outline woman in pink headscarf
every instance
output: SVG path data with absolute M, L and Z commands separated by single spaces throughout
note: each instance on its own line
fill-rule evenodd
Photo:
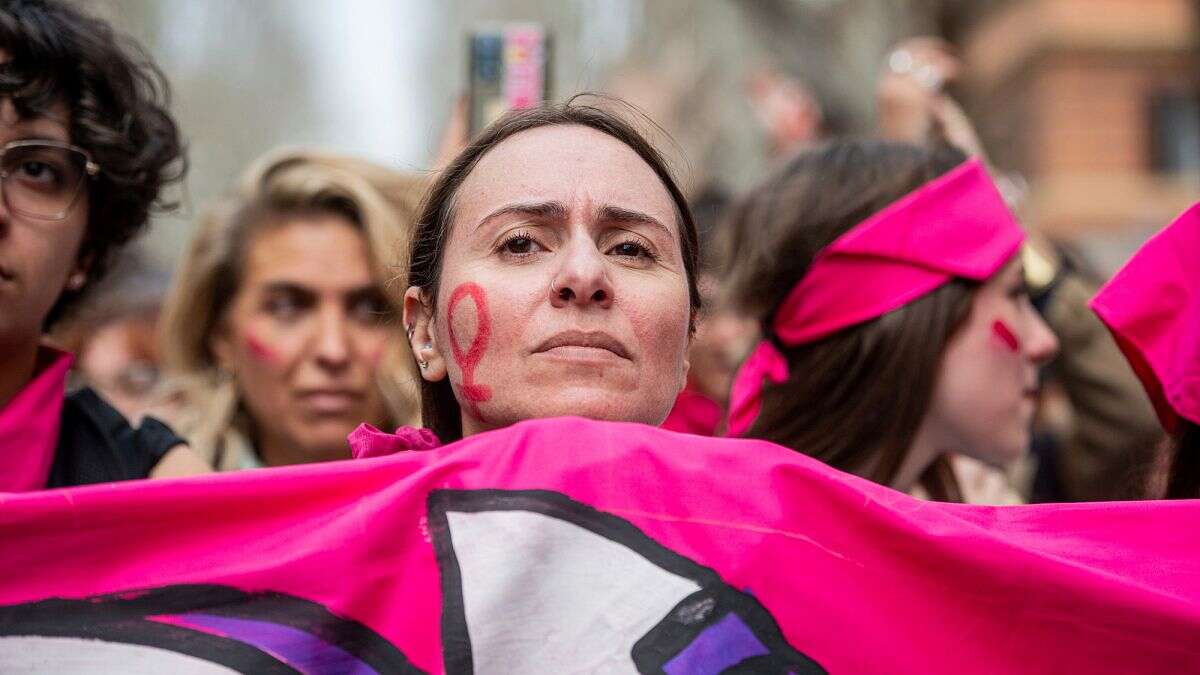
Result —
M 1200 273 L 1194 256 L 1200 248 L 1200 206 L 1199 202 L 1144 245 L 1095 297 L 1090 305 L 1112 332 L 1145 388 L 1165 429 L 1172 436 L 1173 446 L 1165 494 L 1166 498 L 1200 498 Z
M 730 434 L 768 439 L 821 459 L 831 465 L 903 491 L 923 487 L 933 499 L 959 501 L 963 497 L 947 458 L 957 452 L 997 466 L 1012 461 L 1026 452 L 1038 388 L 1038 366 L 1056 353 L 1057 340 L 1030 305 L 1018 252 L 1024 236 L 982 166 L 954 149 L 927 150 L 901 144 L 843 141 L 799 156 L 750 194 L 734 212 L 728 281 L 733 303 L 759 319 L 765 337 L 739 372 L 731 395 Z

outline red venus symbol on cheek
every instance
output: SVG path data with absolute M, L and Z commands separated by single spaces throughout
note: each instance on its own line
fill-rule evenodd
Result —
M 993 332 L 1006 347 L 1012 352 L 1016 353 L 1020 351 L 1020 343 L 1014 332 L 1002 321 L 998 319 L 992 324 Z
M 490 400 L 491 396 L 490 387 L 475 383 L 475 371 L 487 347 L 491 332 L 490 317 L 487 308 L 484 290 L 479 285 L 472 282 L 466 282 L 455 288 L 449 300 L 447 324 L 453 355 L 462 372 L 462 381 L 460 389 L 474 417 L 482 421 L 478 403 Z M 455 332 L 454 311 L 458 304 L 466 297 L 471 298 L 476 314 L 476 330 L 468 348 L 464 350 Z
M 248 333 L 244 337 L 244 342 L 251 356 L 262 362 L 273 365 L 279 362 L 279 356 L 262 341 L 252 334 Z

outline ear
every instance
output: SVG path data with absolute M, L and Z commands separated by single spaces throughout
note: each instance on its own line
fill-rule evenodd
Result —
M 424 363 L 428 365 L 419 368 L 420 374 L 426 381 L 435 382 L 444 379 L 447 375 L 446 363 L 438 345 L 435 328 L 435 310 L 426 293 L 417 286 L 408 287 L 404 297 L 403 322 L 412 353 L 418 364 Z
M 76 292 L 82 289 L 86 284 L 91 267 L 95 256 L 91 253 L 87 253 L 79 257 L 67 278 L 64 290 L 72 292 Z

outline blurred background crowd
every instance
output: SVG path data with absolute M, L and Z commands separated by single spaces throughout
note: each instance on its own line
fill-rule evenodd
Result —
M 390 427 L 416 422 L 412 365 L 387 347 L 396 327 L 377 320 L 402 302 L 389 282 L 427 178 L 467 142 L 468 34 L 480 26 L 531 21 L 551 36 L 548 85 L 554 100 L 585 90 L 608 93 L 629 101 L 660 125 L 655 142 L 668 153 L 699 223 L 707 270 L 719 267 L 727 208 L 747 189 L 796 152 L 841 136 L 875 136 L 917 143 L 944 141 L 987 158 L 1007 200 L 1034 236 L 1024 258 L 1035 304 L 1060 338 L 1060 355 L 1048 364 L 1031 455 L 1002 471 L 964 464 L 960 478 L 972 500 L 1000 502 L 1135 498 L 1157 493 L 1162 435 L 1145 394 L 1085 301 L 1145 238 L 1193 202 L 1200 191 L 1200 3 L 1188 0 L 519 0 L 429 2 L 382 0 L 99 0 L 88 6 L 146 47 L 172 86 L 172 108 L 189 148 L 189 173 L 166 194 L 179 208 L 156 215 L 149 234 L 125 252 L 111 274 L 55 332 L 55 339 L 78 356 L 77 373 L 130 417 L 161 412 L 213 467 L 230 469 L 347 457 L 344 426 L 291 419 L 270 391 L 271 378 L 288 369 L 290 331 L 310 319 L 323 339 L 315 357 L 327 369 L 363 369 L 364 392 L 356 417 Z M 733 371 L 755 340 L 755 326 L 722 300 L 720 279 L 710 273 L 701 288 L 712 300 L 694 347 L 688 394 L 723 406 Z M 263 345 L 222 344 L 217 317 L 244 322 Z M 293 274 L 298 281 L 287 288 L 254 286 L 257 275 Z M 373 356 L 366 365 L 351 362 L 343 342 Z M 674 422 L 719 427 L 719 411 L 711 419 Z M 262 266 L 289 261 L 296 269 L 261 271 Z M 348 220 L 362 236 L 345 236 Z M 284 221 L 288 228 L 255 229 Z

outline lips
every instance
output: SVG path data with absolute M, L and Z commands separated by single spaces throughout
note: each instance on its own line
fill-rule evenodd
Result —
M 314 412 L 321 414 L 333 414 L 347 412 L 358 407 L 363 397 L 362 393 L 356 390 L 350 389 L 328 388 L 330 389 L 313 389 L 300 391 L 296 397 L 303 406 Z
M 631 359 L 628 349 L 617 339 L 609 334 L 601 331 L 578 331 L 574 330 L 559 333 L 542 342 L 534 349 L 534 353 L 544 353 L 562 349 L 563 353 L 572 350 L 605 350 L 620 358 Z

